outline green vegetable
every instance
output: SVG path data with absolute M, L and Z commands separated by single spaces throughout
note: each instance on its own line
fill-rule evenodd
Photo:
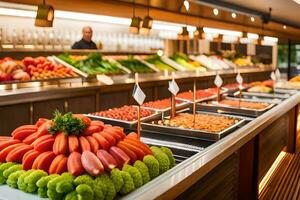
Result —
M 116 191 L 115 186 L 113 182 L 107 174 L 102 174 L 96 178 L 95 181 L 97 183 L 101 185 L 102 191 L 106 190 L 103 193 L 105 197 L 105 200 L 111 200 L 115 198 L 117 192 Z M 95 187 L 94 190 L 95 192 Z
M 38 193 L 39 197 L 43 198 L 47 198 L 47 188 L 38 188 Z
M 124 195 L 129 193 L 135 189 L 134 183 L 132 178 L 128 172 L 122 171 L 121 172 L 124 183 L 123 187 L 121 188 L 120 193 Z
M 44 188 L 45 186 L 47 189 L 47 185 L 49 181 L 57 177 L 59 177 L 59 175 L 57 174 L 50 174 L 52 175 L 45 176 L 41 178 L 41 179 L 37 181 L 36 185 L 40 188 Z
M 92 177 L 91 176 L 87 174 L 82 174 L 84 175 L 81 175 L 75 178 L 74 183 L 75 186 L 77 186 L 81 184 L 87 184 L 91 186 L 92 186 L 94 182 Z
M 107 195 L 103 193 L 105 187 L 106 188 L 106 190 L 108 186 L 104 185 L 101 181 L 95 181 L 92 187 L 92 188 L 94 192 L 94 199 L 97 200 L 104 200 Z M 106 191 L 107 194 L 107 189 Z
M 76 187 L 76 191 L 81 198 L 79 199 L 86 200 L 90 200 L 94 198 L 94 192 L 93 190 L 89 185 L 85 184 L 81 184 Z
M 117 60 L 121 65 L 127 68 L 132 72 L 141 73 L 149 73 L 154 72 L 153 70 L 146 65 L 141 62 L 133 57 L 134 56 L 128 56 L 128 59 L 125 59 Z
M 136 188 L 138 188 L 142 186 L 143 184 L 143 179 L 141 174 L 139 170 L 136 168 L 130 165 L 127 164 L 123 166 L 122 171 L 124 171 L 128 172 L 131 176 L 133 180 L 135 187 Z
M 26 186 L 26 189 L 25 189 L 27 192 L 32 193 L 36 192 L 38 189 L 37 185 L 36 184 L 37 181 L 44 176 L 47 176 L 47 173 L 42 170 L 33 170 L 31 173 L 24 177 L 22 187 L 24 186 L 24 189 Z
M 78 200 L 78 193 L 75 191 L 73 191 L 71 192 L 66 195 L 64 200 Z
M 134 164 L 134 168 L 135 166 L 140 172 L 142 176 L 143 182 L 143 184 L 145 184 L 151 180 L 149 173 L 148 167 L 141 161 L 137 160 Z
M 120 170 L 116 168 L 114 168 L 111 172 L 111 173 L 110 177 L 114 184 L 116 191 L 117 192 L 119 192 L 123 186 L 124 184 L 123 177 L 122 179 L 122 174 Z
M 143 158 L 143 161 L 147 167 L 149 171 L 150 178 L 152 179 L 158 176 L 159 174 L 159 163 L 154 156 L 150 155 L 148 155 Z
M 30 169 L 32 170 L 29 170 L 22 174 L 18 179 L 17 184 L 19 189 L 25 192 L 29 192 L 28 189 L 32 189 L 33 188 L 29 188 L 28 184 L 25 183 L 24 179 L 36 170 Z M 32 186 L 33 185 L 29 186 L 32 187 Z
M 64 196 L 64 194 L 60 193 L 59 194 L 56 190 L 48 189 L 47 192 L 47 196 L 48 196 L 50 200 L 62 200 Z
M 12 187 L 13 188 L 18 188 L 17 182 L 19 177 L 20 176 L 26 172 L 27 171 L 21 170 L 17 171 L 16 171 L 10 174 L 6 182 L 7 182 L 8 186 Z
M 85 130 L 86 126 L 86 124 L 81 120 L 77 118 L 74 118 L 72 113 L 70 112 L 67 113 L 63 115 L 63 114 L 58 111 L 55 111 L 53 120 L 55 124 L 55 125 L 50 128 L 49 131 L 52 134 L 54 134 L 58 132 L 58 131 L 62 131 L 65 135 L 71 135 L 69 134 L 79 135 Z
M 147 58 L 146 61 L 154 65 L 155 65 L 155 67 L 161 71 L 167 70 L 170 71 L 176 71 L 176 69 L 169 65 L 165 63 L 161 60 L 160 55 L 159 57 L 156 53 L 155 55 L 152 55 Z
M 22 165 L 18 164 L 16 165 L 14 165 L 3 171 L 3 176 L 7 179 L 11 173 L 21 170 L 22 170 Z
M 174 167 L 175 165 L 175 159 L 173 155 L 173 152 L 171 151 L 172 150 L 166 147 L 160 147 L 161 150 L 168 156 L 170 163 L 170 168 Z
M 6 180 L 7 179 L 3 176 L 3 172 L 7 169 L 14 165 L 15 165 L 15 163 L 9 162 L 5 163 L 2 163 L 0 166 L 0 185 L 3 184 L 5 184 Z
M 159 164 L 159 174 L 161 174 L 165 172 L 169 169 L 170 169 L 170 161 L 167 155 L 159 148 L 158 147 L 152 146 L 151 149 L 154 156 L 157 160 Z
M 67 180 L 63 180 L 63 181 L 58 182 L 56 186 L 56 191 L 59 193 L 68 193 L 74 190 L 74 188 L 72 182 Z
M 73 186 L 74 176 L 73 176 L 69 173 L 63 173 L 62 175 L 55 178 L 54 178 L 48 182 L 47 186 L 48 190 L 47 193 L 49 197 L 50 198 L 55 198 L 56 196 L 59 197 L 65 194 L 71 192 L 69 191 L 73 190 Z M 53 196 L 49 196 L 48 192 L 49 193 Z M 60 194 L 62 195 L 59 195 Z

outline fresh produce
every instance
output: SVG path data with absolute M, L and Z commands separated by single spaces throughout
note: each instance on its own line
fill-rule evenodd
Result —
M 128 56 L 128 58 L 126 59 L 119 59 L 117 60 L 120 64 L 128 69 L 132 72 L 137 73 L 149 73 L 154 72 L 153 70 L 146 65 L 141 62 L 133 57 L 134 56 Z
M 225 100 L 220 101 L 219 104 L 233 107 L 237 107 L 249 109 L 260 110 L 268 107 L 271 104 L 266 103 L 256 102 L 252 102 L 241 100 L 243 101 L 235 100 L 223 99 Z
M 90 75 L 103 74 L 121 74 L 126 73 L 121 69 L 116 65 L 116 64 L 104 59 L 100 53 L 91 53 L 85 56 L 79 56 L 66 54 L 62 54 L 58 56 L 59 58 L 73 66 L 82 71 Z
M 265 86 L 261 85 L 262 86 L 256 85 L 258 86 L 254 86 L 250 88 L 247 90 L 248 92 L 263 93 L 272 93 L 273 91 L 274 90 L 270 87 Z
M 115 119 L 127 121 L 134 121 L 138 119 L 137 107 L 131 106 L 122 106 L 124 107 L 110 109 L 105 111 L 101 111 L 93 113 L 90 114 L 93 115 L 100 116 L 102 117 Z M 141 118 L 143 118 L 151 115 L 153 112 L 149 110 L 145 109 L 141 109 Z
M 239 67 L 252 66 L 253 64 L 250 58 L 250 57 L 248 58 L 237 58 L 233 61 L 235 65 Z
M 210 89 L 201 90 L 197 90 L 196 93 L 196 100 L 199 100 L 207 98 L 212 97 L 217 94 L 217 92 L 215 88 L 208 88 Z M 193 101 L 193 92 L 191 91 L 187 91 L 189 92 L 185 92 L 179 93 L 176 97 L 179 99 L 187 100 L 189 101 Z
M 198 68 L 198 70 L 202 71 L 206 71 L 206 68 L 205 68 L 199 63 L 195 61 L 190 60 L 188 56 L 182 53 L 177 53 L 170 57 L 170 58 L 188 70 L 196 70 L 194 69 Z
M 173 153 L 169 148 L 165 147 L 161 147 L 160 150 L 164 152 L 168 157 L 170 162 L 170 168 L 174 167 L 176 163 L 175 162 L 175 158 L 173 157 Z
M 196 119 L 194 125 L 194 117 L 192 114 L 186 113 L 181 113 L 169 120 L 163 120 L 165 121 L 160 120 L 156 122 L 157 124 L 162 125 L 174 127 L 178 127 L 188 129 L 207 131 L 207 132 L 216 133 L 220 132 L 237 123 L 236 119 L 224 116 L 219 116 L 207 114 L 196 114 Z
M 0 82 L 3 81 L 11 81 L 15 80 L 22 81 L 27 81 L 31 79 L 29 74 L 27 73 L 25 68 L 22 62 L 11 59 L 13 58 L 6 57 L 1 60 L 0 58 Z
M 7 183 L 10 187 L 17 188 L 25 192 L 32 193 L 37 193 L 40 197 L 58 200 L 63 199 L 114 199 L 118 194 L 125 195 L 145 184 L 158 175 L 161 168 L 161 173 L 165 171 L 167 162 L 169 169 L 173 156 L 171 150 L 167 149 L 165 154 L 159 147 L 159 153 L 152 149 L 137 138 L 135 132 L 126 137 L 121 127 L 106 125 L 102 122 L 92 121 L 83 115 L 69 113 L 63 114 L 56 112 L 53 119 L 38 120 L 37 125 L 27 125 L 16 128 L 12 133 L 13 136 L 18 135 L 17 139 L 10 137 L 6 137 L 0 140 L 0 157 L 4 163 L 0 163 L 0 184 Z M 69 143 L 75 141 L 75 145 L 70 147 Z M 33 134 L 36 138 L 31 140 Z M 93 126 L 97 126 L 97 128 L 89 128 Z M 27 140 L 28 144 L 22 143 Z M 28 135 L 29 129 L 32 133 Z
M 170 161 L 168 157 L 160 148 L 154 146 L 152 147 L 151 148 L 152 152 L 154 156 L 157 160 L 159 164 L 159 174 L 161 174 L 167 171 L 170 167 Z
M 150 101 L 143 104 L 142 106 L 144 107 L 156 109 L 161 110 L 166 109 L 171 107 L 171 99 L 169 98 L 165 98 L 167 99 L 158 100 L 154 101 Z M 181 101 L 176 101 L 176 103 L 177 105 L 183 102 Z
M 300 82 L 300 76 L 298 76 L 300 75 L 296 76 L 290 79 L 288 82 Z
M 224 86 L 223 87 L 229 90 L 238 90 L 239 88 L 239 83 L 229 83 L 231 84 L 227 84 Z M 242 86 L 242 88 L 248 88 L 249 86 L 249 84 L 245 83 L 243 83 Z
M 176 71 L 176 69 L 162 61 L 160 57 L 160 55 L 159 57 L 156 53 L 155 55 L 152 55 L 145 59 L 147 62 L 152 64 L 156 66 L 155 67 L 161 71 L 167 70 L 168 71 L 172 71 L 170 72 Z

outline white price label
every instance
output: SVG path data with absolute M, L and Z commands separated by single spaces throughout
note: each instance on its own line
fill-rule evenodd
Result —
M 274 72 L 272 72 L 270 76 L 273 81 L 276 81 L 276 76 Z
M 280 80 L 281 74 L 279 69 L 277 68 L 275 72 L 276 78 L 278 80 Z
M 179 87 L 175 80 L 174 79 L 170 81 L 169 80 L 169 85 L 168 89 L 172 94 L 176 96 L 179 91 Z
M 217 87 L 221 87 L 223 83 L 223 81 L 219 74 L 217 73 L 216 77 L 215 78 L 214 83 Z
M 239 72 L 238 73 L 236 77 L 237 84 L 238 82 L 241 86 L 243 83 L 243 78 Z
M 139 105 L 142 105 L 146 97 L 145 93 L 144 93 L 138 84 L 135 84 L 133 91 L 133 95 L 132 95 L 133 97 Z

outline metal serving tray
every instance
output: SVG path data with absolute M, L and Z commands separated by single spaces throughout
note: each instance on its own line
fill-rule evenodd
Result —
M 145 123 L 145 122 L 141 123 L 141 126 L 143 130 L 153 131 L 159 134 L 170 135 L 178 137 L 182 137 L 191 138 L 210 141 L 217 141 L 229 134 L 246 122 L 246 120 L 240 117 L 232 116 L 230 117 L 238 120 L 238 122 L 224 130 L 218 133 L 216 133 L 205 131 L 188 129 L 184 128 L 165 126 L 151 123 L 154 120 L 147 120 L 149 122 Z M 197 113 L 199 114 L 203 114 L 216 115 L 220 116 L 221 114 L 216 113 L 198 112 Z M 156 118 L 155 120 L 159 120 L 162 118 Z M 192 110 L 188 109 L 189 113 Z
M 267 93 L 251 92 L 243 92 L 243 96 L 255 96 L 265 98 L 272 98 L 285 99 L 291 96 L 289 95 L 291 94 L 285 93 Z
M 141 106 L 141 108 L 142 108 L 154 111 L 155 112 L 165 112 L 163 113 L 170 111 L 171 109 L 171 107 L 169 107 L 164 109 L 150 108 L 152 107 Z M 189 106 L 189 103 L 185 101 L 181 101 L 180 99 L 181 103 L 176 104 L 176 109 L 178 110 L 186 108 Z
M 108 123 L 112 125 L 119 126 L 121 126 L 125 128 L 126 129 L 131 129 L 131 130 L 136 128 L 137 126 L 138 121 L 137 120 L 133 121 L 128 121 L 116 119 L 104 117 L 99 116 L 90 114 L 86 114 L 84 115 L 94 120 L 100 120 L 104 122 L 104 123 Z M 161 118 L 162 114 L 162 113 L 157 112 L 153 111 L 153 114 L 143 118 L 141 118 L 141 122 L 145 121 L 152 120 L 159 118 Z
M 213 94 L 215 95 L 212 95 L 208 97 L 197 99 L 196 98 L 196 103 L 202 102 L 215 99 L 216 97 L 217 99 L 217 94 Z M 184 101 L 189 103 L 193 103 L 193 101 L 191 100 L 181 98 L 177 97 L 176 96 L 176 100 Z M 226 88 L 221 88 L 220 95 L 222 95 L 228 92 L 228 89 Z
M 268 110 L 272 108 L 276 104 L 269 104 L 269 106 L 263 109 L 253 109 L 241 107 L 236 107 L 219 104 L 215 101 L 199 104 L 198 103 L 196 109 L 198 110 L 211 111 L 221 113 L 229 113 L 235 115 L 240 115 L 244 116 L 257 117 L 259 116 Z M 252 102 L 263 103 L 257 101 L 241 99 L 241 101 L 245 101 Z M 225 98 L 227 99 L 234 100 L 238 101 L 240 99 L 234 98 Z

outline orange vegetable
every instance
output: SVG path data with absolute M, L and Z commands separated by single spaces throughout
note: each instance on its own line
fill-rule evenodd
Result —
M 53 145 L 53 152 L 57 155 L 62 154 L 66 154 L 68 150 L 68 136 L 64 135 L 64 133 L 60 132 L 62 133 L 58 133 L 55 138 L 55 141 Z

